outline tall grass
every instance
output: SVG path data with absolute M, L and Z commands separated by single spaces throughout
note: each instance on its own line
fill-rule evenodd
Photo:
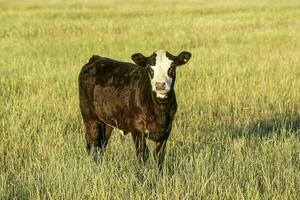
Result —
M 300 1 L 246 1 L 242 0 L 226 1 L 215 0 L 211 1 L 197 0 L 173 1 L 169 0 L 157 1 L 136 0 L 124 1 L 81 1 L 69 0 L 33 1 L 0 0 L 0 7 L 0 171 L 0 199 L 298 199 L 300 195 L 300 141 L 299 137 L 300 119 Z M 193 53 L 190 63 L 177 69 L 176 91 L 179 106 L 169 143 L 162 176 L 158 172 L 152 159 L 144 166 L 138 166 L 135 158 L 133 144 L 129 135 L 122 144 L 116 130 L 100 164 L 95 164 L 86 154 L 82 120 L 79 112 L 77 78 L 81 68 L 91 55 L 96 54 L 130 62 L 132 53 L 141 52 L 148 55 L 158 49 L 166 49 L 175 54 L 185 49 Z

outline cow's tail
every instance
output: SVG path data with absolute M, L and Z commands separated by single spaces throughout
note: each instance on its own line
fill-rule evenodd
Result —
M 88 77 L 92 75 L 92 74 L 89 73 L 92 68 L 96 66 L 95 63 L 100 60 L 103 59 L 101 56 L 97 55 L 93 55 L 89 60 L 82 68 L 79 74 L 78 80 L 79 92 L 80 96 L 85 98 L 89 100 L 90 102 L 90 95 L 88 95 L 85 87 L 84 86 L 83 80 L 88 78 Z
M 101 56 L 97 55 L 94 55 L 89 59 L 88 63 L 87 63 L 83 66 L 79 76 L 82 76 L 80 77 L 84 76 L 84 74 L 88 72 L 90 69 L 94 67 L 94 63 L 103 59 Z
M 98 55 L 94 55 L 89 59 L 89 63 L 93 63 L 99 60 L 104 59 L 100 56 Z

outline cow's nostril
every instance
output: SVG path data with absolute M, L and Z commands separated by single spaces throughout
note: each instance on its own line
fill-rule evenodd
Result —
M 156 82 L 155 85 L 156 90 L 165 90 L 166 86 L 166 83 L 164 82 Z

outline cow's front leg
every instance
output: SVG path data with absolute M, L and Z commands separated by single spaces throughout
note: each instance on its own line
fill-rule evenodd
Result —
M 155 150 L 154 155 L 154 156 L 157 162 L 159 169 L 160 170 L 161 170 L 163 165 L 165 154 L 165 152 L 167 140 L 164 140 L 160 142 L 156 142 Z
M 147 160 L 149 156 L 149 151 L 146 142 L 145 137 L 144 135 L 137 132 L 131 132 L 132 135 L 136 150 L 136 155 L 139 161 L 140 162 L 145 163 Z

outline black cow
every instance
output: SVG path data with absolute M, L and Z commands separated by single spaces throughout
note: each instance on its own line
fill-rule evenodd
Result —
M 135 145 L 137 157 L 142 161 L 146 161 L 149 153 L 146 143 L 145 138 L 156 141 L 155 156 L 161 169 L 164 158 L 166 142 L 170 133 L 172 126 L 172 121 L 177 109 L 177 105 L 174 87 L 177 66 L 187 63 L 191 56 L 191 53 L 185 51 L 175 56 L 166 51 L 160 50 L 147 57 L 139 53 L 134 54 L 131 58 L 136 64 L 118 61 L 101 57 L 96 55 L 92 56 L 87 64 L 83 66 L 79 76 L 79 86 L 80 106 L 83 119 L 86 130 L 86 139 L 88 152 L 90 152 L 91 147 L 95 147 L 101 151 L 105 148 L 111 135 L 113 128 L 121 129 L 125 135 L 129 132 L 131 132 Z

